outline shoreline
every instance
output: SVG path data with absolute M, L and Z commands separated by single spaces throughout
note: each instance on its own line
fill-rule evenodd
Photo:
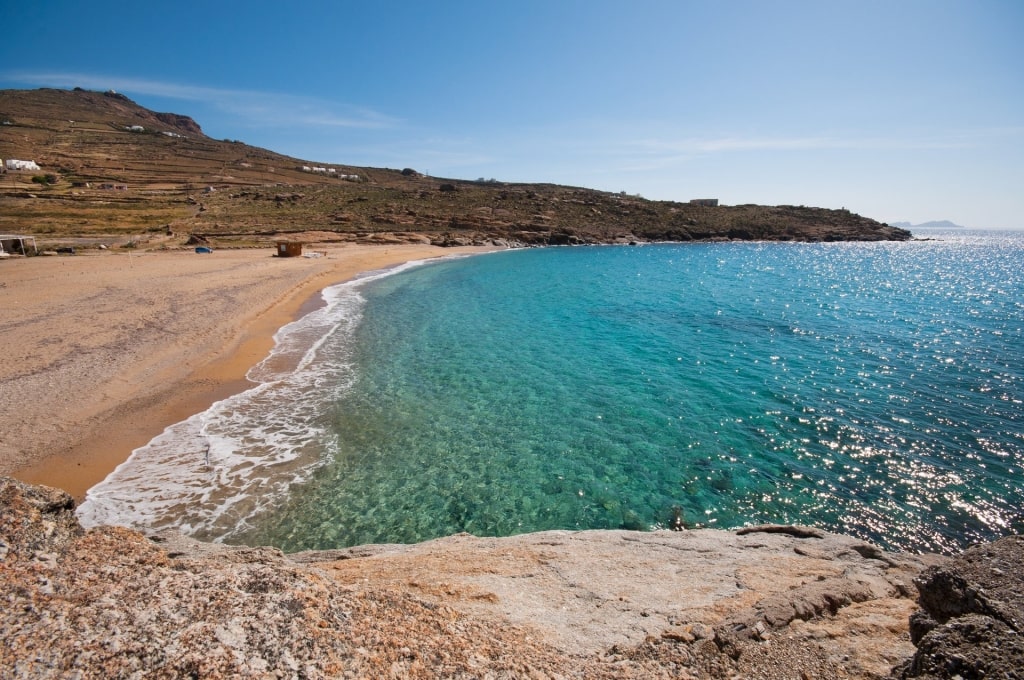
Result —
M 23 367 L 32 372 L 27 376 L 0 369 L 0 382 L 17 381 L 17 405 L 43 403 L 33 419 L 45 418 L 50 389 L 57 382 L 79 395 L 100 394 L 98 401 L 64 399 L 57 427 L 37 428 L 33 422 L 14 430 L 11 440 L 0 446 L 0 472 L 26 482 L 64 489 L 80 503 L 88 490 L 166 428 L 254 385 L 245 374 L 272 350 L 276 331 L 322 304 L 319 294 L 326 288 L 363 274 L 413 261 L 494 251 L 486 247 L 443 248 L 429 245 L 396 245 L 327 247 L 327 258 L 277 258 L 267 249 L 215 252 L 212 259 L 182 252 L 153 252 L 131 257 L 125 282 L 125 256 L 110 254 L 24 260 L 0 290 L 0 305 L 48 276 L 38 269 L 57 270 L 52 278 L 78 267 L 93 274 L 93 287 L 76 280 L 74 297 L 92 301 L 102 294 L 107 302 L 96 314 L 82 313 L 79 305 L 64 300 L 66 290 L 43 292 L 39 313 L 51 327 L 48 332 L 92 334 L 81 325 L 122 326 L 134 310 L 132 285 L 151 272 L 171 267 L 159 284 L 163 288 L 146 301 L 165 309 L 150 309 L 157 325 L 173 316 L 182 335 L 162 326 L 151 338 L 144 332 L 136 344 L 133 334 L 100 335 L 95 343 L 70 342 L 49 355 L 43 365 Z M 217 273 L 218 256 L 232 259 L 231 285 L 245 287 L 250 306 L 238 307 L 233 300 L 214 302 L 217 314 L 211 319 L 196 314 L 195 323 L 177 323 L 186 312 L 176 309 L 182 297 L 212 295 L 222 277 Z M 38 341 L 38 324 L 26 313 L 22 322 L 9 325 L 0 336 L 3 345 L 16 346 Z M 87 370 L 61 370 L 74 363 L 85 344 L 85 354 L 112 355 L 117 368 L 101 376 Z M 293 267 L 286 275 L 268 281 L 269 268 Z M 179 264 L 198 267 L 197 271 L 176 271 Z M 125 341 L 142 347 L 123 348 Z M 212 287 L 201 291 L 205 278 Z M 17 411 L 12 402 L 5 410 Z

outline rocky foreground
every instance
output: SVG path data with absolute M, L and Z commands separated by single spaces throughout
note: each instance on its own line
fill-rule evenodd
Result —
M 75 519 L 73 499 L 63 492 L 0 478 L 0 675 L 5 678 L 177 677 L 397 678 L 870 678 L 892 674 L 908 678 L 1016 678 L 1024 667 L 1022 562 L 1024 538 L 1014 537 L 970 549 L 959 558 L 892 554 L 865 542 L 804 527 L 763 526 L 733 531 L 629 532 L 621 531 L 549 532 L 499 539 L 456 536 L 411 546 L 388 545 L 289 555 L 270 548 L 238 548 L 200 543 L 174 533 L 151 536 L 112 526 L 85 532 Z

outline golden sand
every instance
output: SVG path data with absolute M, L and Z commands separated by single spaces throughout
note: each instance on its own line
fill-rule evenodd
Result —
M 244 374 L 270 352 L 276 330 L 303 313 L 304 305 L 316 304 L 318 291 L 362 273 L 410 261 L 488 250 L 483 248 L 445 248 L 412 244 L 379 246 L 349 245 L 325 248 L 326 258 L 278 258 L 272 249 L 225 250 L 203 255 L 185 251 L 109 252 L 69 257 L 14 258 L 0 262 L 0 474 L 65 489 L 78 500 L 135 450 L 172 425 L 249 386 Z

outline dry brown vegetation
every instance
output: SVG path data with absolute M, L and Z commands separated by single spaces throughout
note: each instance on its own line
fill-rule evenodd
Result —
M 308 240 L 479 242 L 494 239 L 530 244 L 559 244 L 615 241 L 741 239 L 796 240 L 904 240 L 910 234 L 846 211 L 790 206 L 698 206 L 565 186 L 430 178 L 414 171 L 358 167 L 297 159 L 235 141 L 210 139 L 188 116 L 152 112 L 116 93 L 43 89 L 0 91 L 0 157 L 37 161 L 40 172 L 9 172 L 0 177 L 0 232 L 31 233 L 55 243 L 86 239 L 179 244 L 192 233 L 222 243 L 259 242 L 284 234 L 303 233 Z M 302 166 L 334 168 L 334 175 L 305 172 Z

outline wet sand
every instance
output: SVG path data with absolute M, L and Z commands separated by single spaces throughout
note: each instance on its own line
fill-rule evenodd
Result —
M 273 249 L 219 250 L 205 256 L 188 251 L 110 252 L 69 257 L 14 258 L 0 262 L 0 474 L 64 489 L 81 501 L 86 491 L 166 427 L 203 410 L 216 401 L 248 388 L 245 373 L 270 352 L 275 331 L 318 303 L 320 290 L 363 273 L 415 260 L 479 252 L 492 248 L 441 248 L 427 245 L 343 246 L 319 248 L 327 257 L 277 258 Z

